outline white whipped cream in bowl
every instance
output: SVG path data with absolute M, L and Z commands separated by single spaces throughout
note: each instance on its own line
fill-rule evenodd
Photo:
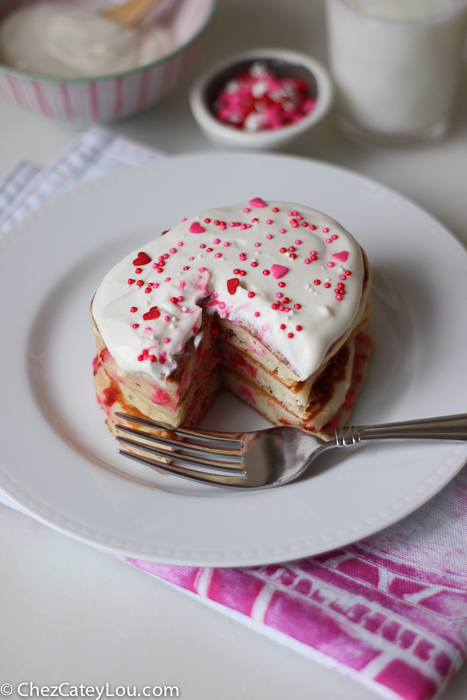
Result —
M 69 78 L 88 77 L 111 74 L 133 69 L 150 63 L 176 49 L 175 39 L 168 28 L 156 22 L 150 22 L 134 28 L 124 26 L 106 17 L 96 8 L 77 5 L 61 5 L 47 2 L 25 7 L 8 14 L 0 26 L 0 54 L 3 61 L 12 67 L 32 73 L 59 78 Z
M 68 3 L 41 1 L 0 0 L 0 95 L 27 111 L 63 123 L 81 127 L 97 122 L 112 122 L 145 110 L 156 103 L 175 88 L 199 54 L 201 35 L 208 28 L 217 0 L 161 0 L 135 28 L 125 27 L 105 16 L 103 10 L 116 2 L 93 0 L 78 0 Z

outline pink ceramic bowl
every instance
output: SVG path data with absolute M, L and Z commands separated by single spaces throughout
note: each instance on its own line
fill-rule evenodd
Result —
M 173 90 L 197 58 L 200 50 L 200 40 L 212 17 L 217 0 L 163 0 L 154 9 L 152 15 L 171 29 L 178 46 L 173 52 L 146 66 L 109 76 L 91 78 L 59 79 L 35 75 L 17 70 L 0 63 L 0 96 L 33 114 L 40 114 L 52 120 L 79 126 L 95 122 L 111 122 L 144 111 Z M 41 0 L 0 0 L 0 21 L 12 10 L 22 6 L 29 5 Z M 105 3 L 93 0 L 63 0 L 82 4 L 103 7 Z M 105 2 L 109 5 L 119 4 L 115 0 Z

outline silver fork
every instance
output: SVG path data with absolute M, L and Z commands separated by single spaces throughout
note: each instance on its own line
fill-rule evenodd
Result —
M 467 414 L 463 414 L 403 422 L 366 426 L 349 426 L 328 432 L 312 433 L 300 428 L 290 426 L 274 427 L 254 432 L 234 433 L 190 429 L 182 427 L 174 429 L 164 424 L 122 413 L 116 413 L 118 417 L 150 429 L 164 431 L 164 436 L 125 426 L 117 426 L 120 433 L 132 437 L 117 436 L 118 441 L 133 449 L 143 451 L 146 456 L 119 449 L 121 454 L 159 471 L 207 484 L 229 488 L 250 490 L 277 487 L 292 481 L 305 472 L 318 454 L 329 447 L 345 447 L 369 440 L 434 440 L 467 441 Z

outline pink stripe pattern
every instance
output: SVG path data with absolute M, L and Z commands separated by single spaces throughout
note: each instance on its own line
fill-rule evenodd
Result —
M 438 496 L 408 518 L 378 534 L 352 545 L 317 556 L 283 564 L 239 569 L 213 569 L 173 566 L 126 558 L 127 562 L 208 602 L 212 602 L 235 614 L 248 624 L 253 621 L 265 633 L 274 633 L 275 638 L 371 687 L 385 697 L 409 700 L 432 700 L 447 684 L 467 658 L 467 549 L 464 542 L 467 529 L 467 467 Z

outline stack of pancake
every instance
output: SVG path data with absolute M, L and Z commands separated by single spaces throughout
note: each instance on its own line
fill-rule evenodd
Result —
M 192 217 L 119 263 L 104 280 L 91 304 L 91 319 L 98 346 L 93 368 L 97 399 L 106 412 L 109 428 L 116 433 L 117 411 L 147 417 L 172 427 L 196 426 L 212 402 L 222 384 L 273 423 L 300 426 L 313 431 L 343 426 L 364 380 L 373 344 L 368 318 L 370 311 L 370 271 L 366 255 L 348 232 L 327 216 L 306 207 L 254 199 L 247 204 L 207 211 Z

